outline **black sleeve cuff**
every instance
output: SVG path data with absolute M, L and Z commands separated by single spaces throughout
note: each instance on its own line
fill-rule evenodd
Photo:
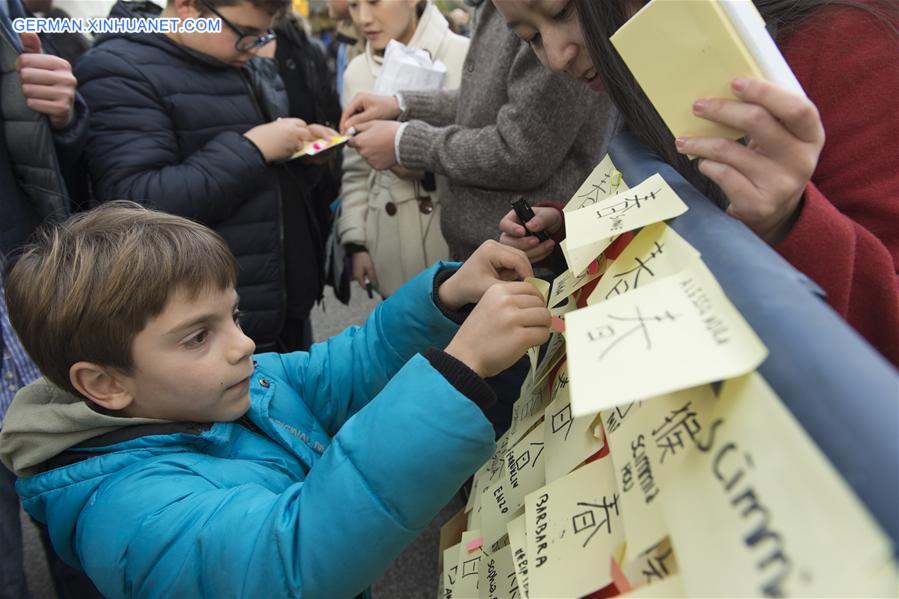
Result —
M 363 245 L 354 243 L 344 243 L 345 254 L 352 255 L 356 253 L 363 252 L 367 252 L 367 248 Z
M 438 372 L 460 392 L 476 404 L 485 413 L 496 401 L 496 395 L 486 381 L 462 362 L 443 351 L 433 347 L 429 347 L 422 354 Z
M 432 293 L 433 301 L 440 311 L 448 318 L 457 324 L 461 325 L 474 308 L 475 304 L 469 304 L 457 310 L 453 310 L 449 308 L 441 302 L 438 291 L 439 287 L 456 272 L 459 268 L 444 268 L 435 275 Z

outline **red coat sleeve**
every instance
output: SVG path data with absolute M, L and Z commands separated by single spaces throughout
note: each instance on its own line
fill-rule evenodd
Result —
M 867 12 L 859 8 L 833 7 L 819 11 L 781 45 L 785 56 L 820 113 L 827 138 L 812 182 L 807 188 L 797 222 L 788 237 L 776 247 L 777 252 L 826 290 L 830 305 L 897 367 L 899 362 L 899 202 L 899 36 Z

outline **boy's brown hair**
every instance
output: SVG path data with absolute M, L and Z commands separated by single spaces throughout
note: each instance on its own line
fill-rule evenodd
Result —
M 87 361 L 115 368 L 129 375 L 133 368 L 132 345 L 134 338 L 152 318 L 160 314 L 176 289 L 184 289 L 194 296 L 207 289 L 224 289 L 236 285 L 237 264 L 222 238 L 207 227 L 181 217 L 151 210 L 131 202 L 117 200 L 74 216 L 61 224 L 41 231 L 35 242 L 26 248 L 6 280 L 6 298 L 10 319 L 26 350 L 43 374 L 57 386 L 80 395 L 70 382 L 69 369 L 76 362 Z

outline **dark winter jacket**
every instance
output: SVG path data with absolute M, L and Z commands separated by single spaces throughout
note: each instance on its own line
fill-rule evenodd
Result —
M 305 183 L 308 169 L 295 163 L 279 166 L 267 164 L 258 149 L 243 134 L 254 127 L 288 114 L 286 94 L 273 61 L 255 58 L 240 70 L 177 44 L 162 35 L 134 33 L 100 36 L 93 49 L 80 59 L 76 72 L 79 88 L 91 110 L 90 130 L 85 156 L 96 200 L 128 199 L 202 222 L 222 235 L 239 263 L 238 291 L 246 313 L 245 330 L 263 348 L 277 339 L 288 310 L 303 318 L 321 294 L 320 226 L 308 205 Z M 148 2 L 119 2 L 110 13 L 112 17 L 157 16 L 160 9 Z M 291 277 L 304 282 L 288 298 L 285 267 L 305 272 L 307 276 Z M 284 230 L 282 214 L 286 203 L 303 208 L 290 229 Z M 285 258 L 283 235 L 292 236 L 291 254 Z

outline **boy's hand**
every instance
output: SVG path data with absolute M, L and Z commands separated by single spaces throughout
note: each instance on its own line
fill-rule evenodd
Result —
M 300 149 L 305 141 L 311 141 L 317 138 L 303 120 L 295 118 L 278 118 L 277 120 L 252 128 L 243 135 L 255 144 L 262 154 L 266 162 L 273 162 L 287 159 Z
M 373 120 L 394 120 L 399 117 L 400 113 L 399 105 L 395 96 L 380 95 L 371 93 L 362 92 L 355 95 L 343 112 L 340 123 L 340 131 L 345 132 L 351 127 L 356 127 L 360 124 Z
M 457 310 L 468 304 L 477 303 L 489 288 L 498 282 L 524 279 L 533 276 L 533 270 L 525 254 L 519 250 L 501 244 L 496 241 L 487 240 L 463 264 L 460 269 L 442 284 L 438 290 L 439 299 L 449 310 Z
M 549 310 L 545 306 L 545 300 L 533 286 L 524 282 L 504 282 L 495 284 L 488 289 L 444 351 L 462 362 L 483 378 L 493 376 L 512 366 L 530 347 L 544 343 L 549 338 L 551 318 Z
M 500 243 L 516 248 L 525 252 L 531 262 L 539 262 L 551 254 L 555 246 L 555 242 L 551 239 L 542 242 L 535 236 L 527 234 L 513 209 L 503 217 L 499 224 L 500 234 Z M 544 231 L 551 235 L 556 234 L 561 228 L 564 221 L 562 212 L 553 207 L 533 207 L 535 217 L 525 224 L 531 232 Z
M 53 129 L 63 129 L 71 123 L 74 113 L 75 94 L 77 83 L 69 62 L 59 57 L 42 53 L 41 41 L 36 33 L 21 33 L 20 38 L 25 52 L 17 58 L 16 65 L 27 107 L 35 112 L 47 115 Z

